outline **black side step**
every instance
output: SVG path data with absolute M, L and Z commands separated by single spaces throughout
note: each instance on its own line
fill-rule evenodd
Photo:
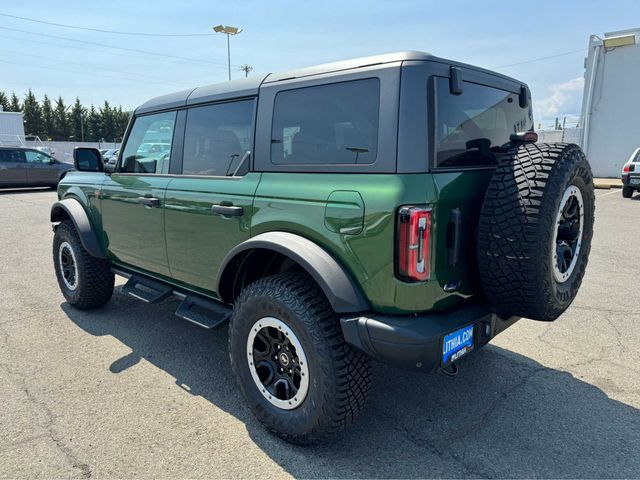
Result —
M 193 296 L 186 296 L 176 311 L 175 315 L 200 326 L 207 329 L 212 329 L 217 328 L 223 325 L 228 321 L 232 311 L 231 307 L 220 303 Z
M 127 282 L 122 288 L 123 292 L 135 298 L 147 303 L 157 303 L 166 299 L 172 295 L 173 291 L 171 287 L 160 282 L 153 281 L 153 280 L 136 275 L 132 275 Z

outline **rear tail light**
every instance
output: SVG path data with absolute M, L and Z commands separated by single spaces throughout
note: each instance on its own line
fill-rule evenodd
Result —
M 625 164 L 623 167 L 623 173 L 629 173 L 631 170 L 631 164 Z
M 431 240 L 432 220 L 432 210 L 428 207 L 407 206 L 399 209 L 397 223 L 398 227 L 397 236 L 397 253 L 396 268 L 397 276 L 403 280 L 414 282 L 426 281 L 430 275 Z

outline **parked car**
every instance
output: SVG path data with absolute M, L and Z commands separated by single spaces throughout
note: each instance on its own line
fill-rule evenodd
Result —
M 110 156 L 106 162 L 105 160 L 105 171 L 110 172 L 114 170 L 116 165 L 119 153 L 119 150 L 116 150 L 113 155 Z
M 103 162 L 106 164 L 112 161 L 115 165 L 115 161 L 119 150 L 117 149 L 108 149 L 102 154 L 103 158 Z
M 138 147 L 137 153 L 145 156 L 158 155 L 163 154 L 169 152 L 171 147 L 171 143 L 144 143 Z
M 497 73 L 418 52 L 409 52 L 353 60 L 198 88 L 150 100 L 135 110 L 114 172 L 106 175 L 98 151 L 79 147 L 74 154 L 78 171 L 64 177 L 50 215 L 54 224 L 53 259 L 58 283 L 67 302 L 79 309 L 97 308 L 112 298 L 115 274 L 129 278 L 121 292 L 151 304 L 173 296 L 183 300 L 175 314 L 206 329 L 229 324 L 229 360 L 250 409 L 268 429 L 295 443 L 321 442 L 351 423 L 363 407 L 371 386 L 369 358 L 418 371 L 456 373 L 460 361 L 523 317 L 552 322 L 567 309 L 578 292 L 588 261 L 594 221 L 594 192 L 590 166 L 578 145 L 536 143 L 529 88 L 522 82 Z M 166 145 L 161 157 L 149 145 Z
M 640 146 L 631 155 L 623 167 L 621 178 L 623 184 L 622 195 L 625 198 L 631 198 L 636 191 L 640 191 Z
M 72 164 L 61 162 L 50 155 L 34 148 L 16 147 L 0 147 L 0 188 L 15 187 L 44 186 L 56 188 L 60 179 L 73 168 Z

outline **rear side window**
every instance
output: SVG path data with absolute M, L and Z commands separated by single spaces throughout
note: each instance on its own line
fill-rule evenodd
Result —
M 501 147 L 510 141 L 510 134 L 534 129 L 531 107 L 520 108 L 518 94 L 486 86 L 463 81 L 463 92 L 459 95 L 451 95 L 449 88 L 449 78 L 435 77 L 432 102 L 435 106 L 436 167 L 488 166 L 497 164 L 504 152 Z
M 241 101 L 190 108 L 187 113 L 184 143 L 183 166 L 183 175 L 207 175 L 216 176 L 237 175 L 245 172 L 248 165 L 248 158 L 251 148 L 251 133 L 253 121 L 254 101 L 250 100 Z
M 0 163 L 8 163 L 23 162 L 23 159 L 19 150 L 4 150 L 0 149 Z
M 167 173 L 169 164 L 176 116 L 175 111 L 137 117 L 129 134 L 123 153 L 120 171 L 124 173 L 141 173 L 154 174 Z
M 271 141 L 271 160 L 273 164 L 318 165 L 345 164 L 370 164 L 375 162 L 378 137 L 380 83 L 378 79 L 366 79 L 297 89 L 279 92 L 275 97 Z

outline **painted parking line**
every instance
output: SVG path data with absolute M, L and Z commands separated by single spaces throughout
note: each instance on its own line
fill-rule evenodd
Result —
M 596 196 L 599 198 L 609 195 L 616 194 L 622 195 L 621 194 L 621 190 L 619 189 L 613 189 L 615 190 L 602 194 Z

